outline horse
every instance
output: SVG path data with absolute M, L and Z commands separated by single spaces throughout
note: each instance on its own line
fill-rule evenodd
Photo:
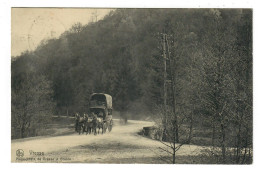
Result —
M 91 131 L 95 134 L 93 135 L 96 135 L 100 133 L 100 129 L 102 129 L 102 135 L 103 133 L 103 128 L 104 126 L 103 119 L 100 118 L 96 116 L 94 116 L 91 122 L 89 119 L 88 123 L 87 128 L 88 126 L 88 132 L 90 135 Z
M 102 129 L 102 135 L 105 131 L 105 125 L 102 118 L 98 117 L 95 114 L 93 117 L 88 119 L 85 124 L 86 134 L 91 134 L 93 131 L 94 135 L 96 135 L 100 133 L 100 129 Z
M 86 130 L 86 134 L 91 134 L 91 133 L 93 130 L 93 120 L 92 119 L 88 119 L 86 122 L 85 126 Z
M 104 132 L 105 127 L 104 129 L 105 125 L 102 118 L 97 118 L 97 122 L 98 134 L 100 133 L 100 129 L 102 129 L 102 135 Z
M 97 130 L 98 122 L 98 118 L 95 116 L 94 115 L 92 122 L 93 127 L 92 125 L 92 130 L 95 136 L 96 134 L 97 136 Z
M 78 132 L 78 125 L 80 117 L 81 116 L 77 113 L 75 113 L 75 131 Z
M 75 118 L 76 116 L 76 123 L 75 127 L 77 132 L 80 134 L 82 133 L 80 132 L 84 133 L 86 128 L 86 123 L 88 119 L 88 117 L 84 114 L 83 118 L 82 116 L 81 118 L 80 115 L 76 113 Z

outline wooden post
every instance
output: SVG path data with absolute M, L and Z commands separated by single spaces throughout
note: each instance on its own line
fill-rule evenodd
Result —
M 174 137 L 175 137 L 177 143 L 179 142 L 178 123 L 176 111 L 176 96 L 175 98 L 176 92 L 176 80 L 175 65 L 175 61 L 173 56 L 173 63 L 171 62 L 171 58 L 170 54 L 169 45 L 167 37 L 167 35 L 165 36 L 165 40 L 167 47 L 167 51 L 170 67 L 171 86 L 172 90 L 172 104 L 174 117 L 175 121 L 174 119 L 174 124 L 175 128 L 174 126 L 175 133 Z
M 164 97 L 163 95 L 164 103 L 164 109 L 163 122 L 162 122 L 164 126 L 163 129 L 163 131 L 162 140 L 165 141 L 167 140 L 166 129 L 168 128 L 166 128 L 167 120 L 167 112 L 166 114 L 167 106 L 167 66 L 166 51 L 166 47 L 165 40 L 166 34 L 162 34 L 162 40 L 163 52 L 164 68 Z
M 167 65 L 166 50 L 166 43 L 165 45 L 166 38 L 166 34 L 163 34 L 163 50 L 164 66 L 164 107 L 166 111 L 167 101 Z

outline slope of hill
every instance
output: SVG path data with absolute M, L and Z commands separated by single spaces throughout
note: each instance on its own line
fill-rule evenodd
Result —
M 42 42 L 34 52 L 26 52 L 12 61 L 12 129 L 19 129 L 21 138 L 28 136 L 29 129 L 44 129 L 51 115 L 72 115 L 76 112 L 88 112 L 89 95 L 94 92 L 101 92 L 110 94 L 113 98 L 113 106 L 115 110 L 133 119 L 157 116 L 163 103 L 163 80 L 164 66 L 162 54 L 162 33 L 167 33 L 169 40 L 170 53 L 175 65 L 167 70 L 175 69 L 176 109 L 180 125 L 186 125 L 191 133 L 196 125 L 203 129 L 210 129 L 210 136 L 212 143 L 216 142 L 225 146 L 236 145 L 238 149 L 252 147 L 252 10 L 248 9 L 118 9 L 113 11 L 102 20 L 86 25 L 76 24 L 57 39 L 50 39 Z M 169 107 L 172 103 L 172 94 L 170 86 L 167 93 Z M 222 134 L 222 141 L 217 140 Z

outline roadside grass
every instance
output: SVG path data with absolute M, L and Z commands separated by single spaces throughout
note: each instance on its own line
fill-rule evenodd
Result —
M 234 152 L 235 150 L 231 144 L 227 145 L 226 152 L 226 158 L 225 163 L 223 163 L 221 150 L 219 146 L 215 144 L 215 146 L 213 149 L 212 145 L 212 136 L 210 128 L 206 128 L 200 125 L 196 125 L 193 130 L 192 133 L 192 137 L 190 143 L 185 143 L 187 144 L 201 146 L 206 146 L 209 148 L 201 150 L 201 154 L 197 155 L 184 155 L 186 156 L 176 154 L 176 164 L 252 164 L 252 156 L 248 156 L 248 153 L 244 154 L 245 153 L 241 153 L 240 163 L 236 163 L 236 160 Z M 187 137 L 188 136 L 185 136 L 183 132 L 189 132 L 188 126 L 184 125 L 180 130 L 179 133 L 180 131 L 179 137 L 180 143 L 184 143 L 186 141 Z M 144 134 L 144 130 L 142 130 L 138 132 L 138 134 L 143 136 L 154 140 L 158 140 L 158 139 L 152 135 L 157 134 L 153 132 L 145 133 Z M 170 163 L 171 155 L 167 156 L 164 160 L 158 161 L 161 163 Z M 157 129 L 154 127 L 152 128 L 148 128 L 152 131 Z M 143 135 L 148 133 L 148 136 Z M 160 158 L 158 156 L 158 158 L 156 160 Z
M 74 133 L 74 118 L 70 117 L 63 116 L 59 117 L 58 116 L 54 116 L 53 118 L 52 116 L 50 123 L 46 124 L 44 128 L 36 129 L 30 129 L 26 138 L 42 136 L 56 136 L 65 135 L 69 134 Z M 19 129 L 16 129 L 16 130 L 12 128 L 12 132 L 11 139 L 19 139 Z
M 38 132 L 38 136 L 44 136 L 51 135 L 55 136 L 64 135 L 72 133 L 74 133 L 74 118 L 70 117 L 52 117 L 52 119 L 50 123 L 48 124 L 46 129 L 40 129 Z

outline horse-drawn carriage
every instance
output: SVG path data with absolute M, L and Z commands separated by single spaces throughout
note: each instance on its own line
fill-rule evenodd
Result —
M 109 132 L 111 131 L 113 126 L 112 113 L 112 98 L 110 95 L 102 93 L 93 93 L 90 97 L 89 112 L 88 114 L 84 114 L 84 116 L 82 117 L 78 117 L 78 121 L 76 117 L 76 128 L 78 129 L 79 135 L 81 132 L 89 134 L 92 132 L 95 134 L 99 133 L 100 129 L 102 130 L 102 134 L 106 132 L 107 128 Z

